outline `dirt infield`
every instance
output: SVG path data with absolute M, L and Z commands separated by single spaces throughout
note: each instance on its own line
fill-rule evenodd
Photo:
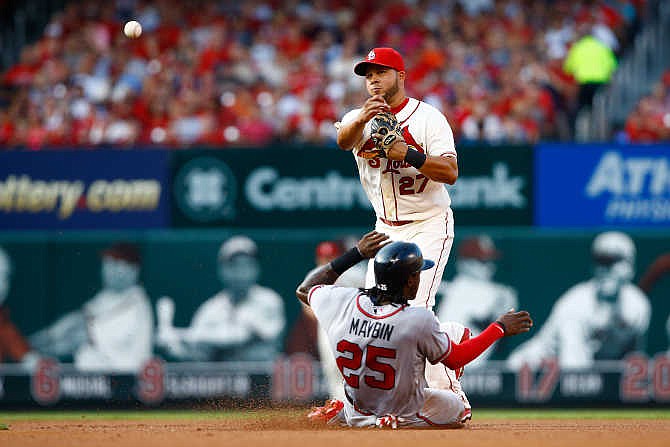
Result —
M 456 430 L 412 430 L 338 429 L 312 425 L 296 417 L 279 416 L 266 418 L 239 420 L 190 419 L 186 420 L 173 419 L 167 420 L 94 420 L 40 421 L 29 420 L 12 422 L 7 430 L 0 430 L 0 446 L 7 447 L 81 446 L 106 447 L 161 447 L 184 446 L 193 447 L 236 446 L 361 447 L 370 446 L 397 447 L 468 446 L 515 447 L 522 446 L 584 446 L 593 447 L 638 446 L 670 446 L 670 419 L 651 420 L 617 419 L 599 420 L 505 420 L 501 419 L 475 420 L 465 428 Z

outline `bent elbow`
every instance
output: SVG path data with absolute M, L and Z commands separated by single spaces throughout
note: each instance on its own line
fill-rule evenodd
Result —
M 297 288 L 295 293 L 298 300 L 305 304 L 307 304 L 308 293 L 305 289 L 302 285 L 302 284 Z
M 348 145 L 346 141 L 338 135 L 336 142 L 339 149 L 346 151 L 350 151 L 351 149 L 350 145 Z
M 451 185 L 455 184 L 458 178 L 458 173 L 456 172 L 448 176 L 445 183 Z
M 451 185 L 455 184 L 455 183 L 458 178 L 458 172 L 450 171 L 444 171 L 438 174 L 432 178 L 431 179 L 438 182 L 447 184 Z
M 456 370 L 466 365 L 461 363 L 447 357 L 447 358 L 442 361 L 441 363 L 451 370 Z
M 450 165 L 448 170 L 446 170 L 446 183 L 450 185 L 454 185 L 457 180 L 459 175 L 459 171 L 457 163 L 456 164 L 455 159 Z

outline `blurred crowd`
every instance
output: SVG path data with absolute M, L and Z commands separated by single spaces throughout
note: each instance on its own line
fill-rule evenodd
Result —
M 284 141 L 308 143 L 333 143 L 335 134 L 333 123 L 347 111 L 361 105 L 367 96 L 362 78 L 352 74 L 353 65 L 375 46 L 391 46 L 403 53 L 408 70 L 407 93 L 439 107 L 449 120 L 459 141 L 530 143 L 543 139 L 570 139 L 579 87 L 572 76 L 564 71 L 564 61 L 571 45 L 582 35 L 591 34 L 618 55 L 639 20 L 644 0 L 542 0 L 378 0 L 365 2 L 349 0 L 251 0 L 239 1 L 118 0 L 106 2 L 70 2 L 62 13 L 55 14 L 39 40 L 23 49 L 20 60 L 1 75 L 5 93 L 0 98 L 0 146 L 36 149 L 55 146 L 95 147 L 102 145 L 129 146 L 252 146 Z M 137 40 L 126 38 L 122 32 L 123 21 L 133 18 L 142 24 L 144 32 Z M 653 100 L 642 103 L 636 116 L 642 117 Z M 667 109 L 667 83 L 664 87 Z
M 670 70 L 667 70 L 663 75 L 660 81 L 654 85 L 651 93 L 641 99 L 627 119 L 624 130 L 617 137 L 620 141 L 634 143 L 648 143 L 662 141 L 670 141 Z

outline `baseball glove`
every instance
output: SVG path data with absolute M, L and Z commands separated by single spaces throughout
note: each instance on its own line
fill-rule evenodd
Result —
M 395 142 L 400 141 L 404 141 L 399 123 L 394 115 L 388 112 L 385 112 L 378 114 L 372 119 L 371 126 L 371 137 L 377 148 L 382 151 L 386 155 Z

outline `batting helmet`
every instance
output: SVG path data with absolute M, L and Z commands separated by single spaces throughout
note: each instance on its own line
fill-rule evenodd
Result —
M 374 259 L 374 270 L 376 285 L 379 290 L 390 293 L 395 293 L 400 292 L 411 275 L 420 271 L 429 269 L 434 266 L 434 262 L 423 258 L 421 251 L 417 245 L 413 243 L 403 242 L 393 242 L 383 247 L 376 255 Z

